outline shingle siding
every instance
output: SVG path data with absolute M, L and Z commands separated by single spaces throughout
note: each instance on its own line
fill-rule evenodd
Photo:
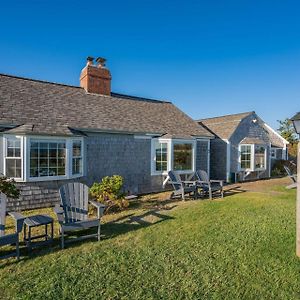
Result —
M 208 147 L 209 141 L 197 141 L 196 160 L 196 169 L 200 169 L 204 170 L 208 172 Z
M 52 206 L 59 202 L 59 197 L 58 190 L 61 185 L 71 181 L 80 181 L 90 186 L 95 182 L 100 182 L 104 176 L 110 176 L 115 174 L 123 176 L 124 180 L 124 191 L 127 193 L 139 194 L 162 191 L 162 185 L 164 177 L 159 175 L 151 176 L 151 139 L 142 139 L 136 138 L 132 135 L 110 134 L 93 134 L 85 138 L 85 150 L 86 154 L 85 171 L 86 176 L 79 179 L 37 182 L 19 183 L 17 184 L 21 191 L 21 197 L 17 200 L 13 199 L 9 199 L 8 210 L 19 210 L 39 208 Z M 197 146 L 196 163 L 198 167 L 207 170 L 207 157 L 208 145 L 206 141 L 198 141 Z
M 217 138 L 212 140 L 211 139 L 210 150 L 210 164 L 211 168 L 210 172 L 210 176 L 212 179 L 225 180 L 226 180 L 227 166 L 227 143 L 221 139 Z

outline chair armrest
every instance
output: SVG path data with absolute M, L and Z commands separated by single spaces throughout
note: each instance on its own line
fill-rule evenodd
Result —
M 64 215 L 64 211 L 63 209 L 60 205 L 56 205 L 54 208 L 54 211 L 57 217 L 58 221 L 60 224 L 64 223 L 65 219 Z
M 97 208 L 97 215 L 99 220 L 103 215 L 104 213 L 104 211 L 106 207 L 105 205 L 96 201 L 90 200 L 89 199 L 89 203 L 93 206 Z
M 222 180 L 210 180 L 211 183 L 220 183 L 221 186 L 223 186 L 224 181 Z
M 15 224 L 16 232 L 18 233 L 22 231 L 24 221 L 26 218 L 25 216 L 20 213 L 16 212 L 9 212 L 8 214 L 15 220 Z
M 187 180 L 185 180 L 181 182 L 184 184 L 187 185 L 196 185 L 197 181 Z

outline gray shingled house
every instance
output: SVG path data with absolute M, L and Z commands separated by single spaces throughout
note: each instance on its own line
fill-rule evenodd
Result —
M 81 72 L 80 87 L 23 78 L 0 74 L 0 173 L 16 179 L 21 190 L 21 197 L 17 200 L 10 200 L 9 207 L 20 208 L 33 208 L 50 206 L 59 200 L 57 191 L 60 186 L 68 181 L 81 181 L 89 185 L 107 175 L 119 174 L 124 177 L 126 193 L 147 193 L 161 190 L 164 176 L 168 170 L 172 169 L 181 174 L 190 173 L 197 168 L 209 170 L 209 155 L 210 139 L 214 137 L 209 131 L 200 126 L 170 102 L 154 100 L 118 94 L 111 92 L 111 75 L 105 64 L 104 60 L 100 59 L 95 64 L 92 58 L 88 58 L 87 64 Z
M 288 153 L 287 148 L 288 142 L 283 138 L 260 118 L 254 111 L 199 120 L 198 121 L 199 124 L 209 130 L 216 138 L 211 140 L 210 157 L 210 163 L 211 177 L 228 181 L 255 179 L 265 178 L 270 177 L 272 164 L 279 159 L 288 160 Z

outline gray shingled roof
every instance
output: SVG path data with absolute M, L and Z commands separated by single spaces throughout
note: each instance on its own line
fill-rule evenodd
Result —
M 204 119 L 201 119 L 196 122 L 198 122 L 206 127 L 206 128 L 219 137 L 223 139 L 229 139 L 244 118 L 256 112 L 251 111 L 253 112 L 248 112 L 223 116 Z
M 35 80 L 0 74 L 0 127 L 4 128 L 8 124 L 6 128 L 7 132 L 34 134 L 67 135 L 78 134 L 82 131 L 89 130 L 100 130 L 105 132 L 150 133 L 162 135 L 167 134 L 171 136 L 189 137 L 193 136 L 212 137 L 213 135 L 204 129 L 170 102 L 127 96 L 113 93 L 109 96 L 86 93 L 83 88 Z M 15 128 L 11 128 L 12 123 L 19 126 Z

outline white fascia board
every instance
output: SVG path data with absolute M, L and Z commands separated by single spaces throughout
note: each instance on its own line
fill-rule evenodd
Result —
M 278 137 L 283 141 L 286 145 L 290 143 L 285 139 L 277 132 L 271 127 L 267 124 L 265 122 L 264 125 Z

